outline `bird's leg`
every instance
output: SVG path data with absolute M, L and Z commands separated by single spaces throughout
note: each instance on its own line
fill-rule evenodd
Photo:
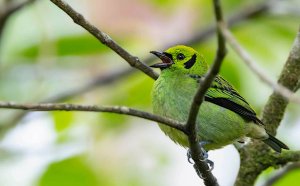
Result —
M 202 141 L 197 144 L 199 145 L 202 155 L 203 155 L 203 159 L 200 159 L 200 161 L 206 161 L 204 162 L 208 163 L 209 169 L 206 171 L 212 171 L 214 167 L 214 162 L 208 159 L 208 154 L 206 150 L 205 150 L 203 146 L 208 144 L 212 142 L 209 141 Z M 188 149 L 187 154 L 188 161 L 189 163 L 194 164 L 194 167 L 197 173 L 200 178 L 203 178 L 200 172 L 195 165 L 194 162 L 192 162 L 192 158 L 190 149 Z

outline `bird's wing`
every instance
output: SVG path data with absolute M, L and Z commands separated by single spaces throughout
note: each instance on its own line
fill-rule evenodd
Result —
M 238 114 L 244 118 L 244 119 L 252 121 L 258 124 L 262 124 L 262 123 L 257 117 L 255 112 L 243 97 L 235 90 L 233 86 L 220 76 L 216 76 L 216 77 L 211 86 L 208 90 L 205 95 L 205 101 L 207 101 L 228 109 Z M 192 78 L 196 78 L 195 76 L 193 77 L 192 75 Z

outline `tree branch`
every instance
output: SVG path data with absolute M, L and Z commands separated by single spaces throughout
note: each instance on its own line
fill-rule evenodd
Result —
M 87 105 L 65 104 L 54 104 L 50 103 L 38 104 L 19 104 L 11 102 L 0 102 L 0 108 L 13 109 L 25 110 L 32 111 L 71 111 L 94 112 L 103 112 L 114 113 L 133 116 L 137 117 L 142 118 L 164 124 L 170 127 L 174 128 L 183 132 L 186 133 L 184 126 L 184 124 L 174 120 L 156 115 L 146 112 L 130 108 L 123 106 L 110 106 L 112 107 L 106 106 Z
M 276 157 L 265 144 L 257 141 L 252 143 L 239 150 L 241 159 L 241 164 L 238 176 L 235 185 L 238 186 L 249 185 L 253 185 L 256 179 L 261 172 L 270 166 L 272 166 L 270 159 L 276 159 Z M 300 67 L 300 30 L 299 30 L 286 63 L 282 71 L 278 81 L 282 86 L 287 87 L 290 91 L 295 92 L 299 89 Z M 277 93 L 275 90 L 270 97 L 263 111 L 263 115 L 262 120 L 265 124 L 266 129 L 275 135 L 276 130 L 280 123 L 284 115 L 285 110 L 289 101 L 282 96 L 283 95 Z M 279 159 L 288 158 L 290 154 L 282 153 Z
M 74 22 L 82 27 L 92 34 L 95 37 L 103 44 L 110 48 L 120 56 L 126 61 L 133 67 L 143 72 L 153 79 L 157 79 L 158 78 L 158 74 L 149 67 L 140 61 L 138 57 L 133 56 L 128 52 L 120 46 L 105 33 L 100 30 L 93 25 L 88 22 L 81 14 L 77 12 L 69 5 L 65 2 L 61 0 L 49 0 L 52 2 L 72 18 Z
M 266 74 L 257 64 L 251 57 L 246 50 L 245 51 L 231 33 L 226 27 L 221 27 L 222 34 L 223 34 L 229 44 L 232 48 L 240 57 L 244 62 L 262 81 L 263 82 L 270 86 L 275 92 L 281 95 L 286 99 L 290 101 L 295 103 L 300 104 L 300 98 L 295 96 L 292 91 L 287 88 L 281 84 L 281 82 L 276 83 L 268 76 Z M 294 51 L 290 51 L 294 54 L 293 56 L 293 60 L 300 61 L 300 56 L 299 52 L 300 48 L 294 48 Z M 298 36 L 296 42 L 300 42 L 299 38 Z
M 285 151 L 281 153 L 275 153 L 271 152 L 269 153 L 270 159 L 274 161 L 273 164 L 275 167 L 278 166 L 283 166 L 291 162 L 299 162 L 300 160 L 300 151 Z
M 215 178 L 209 170 L 209 167 L 206 162 L 202 161 L 204 158 L 198 143 L 199 143 L 197 132 L 197 128 L 196 121 L 199 110 L 204 98 L 204 96 L 219 71 L 224 57 L 225 57 L 226 53 L 225 40 L 222 34 L 221 35 L 220 27 L 224 25 L 223 17 L 221 8 L 219 0 L 213 0 L 214 10 L 217 26 L 218 47 L 216 55 L 214 62 L 212 66 L 206 75 L 204 79 L 200 84 L 200 86 L 195 95 L 190 109 L 188 120 L 186 125 L 186 129 L 189 135 L 188 136 L 189 143 L 192 157 L 198 170 L 200 171 L 204 180 L 205 185 L 218 185 L 217 179 Z

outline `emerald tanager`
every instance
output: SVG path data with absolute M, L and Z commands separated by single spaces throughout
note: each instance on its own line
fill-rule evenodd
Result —
M 196 124 L 198 138 L 203 147 L 206 151 L 220 148 L 226 145 L 236 142 L 242 142 L 245 137 L 261 140 L 277 152 L 281 152 L 282 149 L 288 149 L 288 147 L 265 130 L 263 122 L 258 118 L 255 112 L 244 98 L 238 92 L 232 85 L 219 75 L 217 75 L 206 93 L 198 114 Z M 183 122 L 187 121 L 193 98 L 200 85 L 201 80 L 203 79 L 208 71 L 208 66 L 203 56 L 192 48 L 182 45 L 177 45 L 162 52 L 150 51 L 155 55 L 160 58 L 162 62 L 152 65 L 151 67 L 161 69 L 161 74 L 154 84 L 152 92 L 152 98 L 153 110 L 155 114 Z M 160 129 L 175 142 L 185 147 L 189 147 L 188 139 L 185 133 L 165 125 L 159 124 Z

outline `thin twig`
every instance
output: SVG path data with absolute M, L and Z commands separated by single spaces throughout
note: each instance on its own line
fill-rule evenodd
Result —
M 104 112 L 121 114 L 134 116 L 137 117 L 142 118 L 164 124 L 168 126 L 179 130 L 185 133 L 184 124 L 177 121 L 159 116 L 146 112 L 130 108 L 123 106 L 107 106 L 87 105 L 65 104 L 59 103 L 55 104 L 51 103 L 35 104 L 19 104 L 11 102 L 0 102 L 0 108 L 13 109 L 25 110 L 32 111 L 71 111 L 94 112 Z
M 69 5 L 65 2 L 61 0 L 49 0 L 52 2 L 72 18 L 74 22 L 82 27 L 92 34 L 95 37 L 103 44 L 110 48 L 120 56 L 126 61 L 133 67 L 138 69 L 146 74 L 150 77 L 154 79 L 158 79 L 158 74 L 153 70 L 145 64 L 140 61 L 138 57 L 133 56 L 113 40 L 112 40 L 110 36 L 100 30 L 93 25 L 88 22 L 81 14 L 77 12 Z
M 222 18 L 221 13 L 216 13 L 222 10 L 218 7 L 220 6 L 215 5 L 216 16 L 218 28 L 217 34 L 218 38 L 218 47 L 216 55 L 216 57 L 212 66 L 206 75 L 204 80 L 200 82 L 200 86 L 193 100 L 192 106 L 191 107 L 189 116 L 188 121 L 186 126 L 189 132 L 193 127 L 194 129 L 196 119 L 205 94 L 208 89 L 213 81 L 215 77 L 218 73 L 220 69 L 222 61 L 226 54 L 225 40 L 220 31 L 220 27 L 223 27 L 224 23 Z M 218 4 L 218 0 L 214 0 L 215 3 Z
M 280 84 L 278 84 L 275 82 L 268 76 L 266 74 L 257 64 L 251 57 L 246 50 L 245 51 L 242 47 L 227 28 L 222 26 L 221 29 L 222 33 L 231 47 L 240 57 L 245 63 L 261 80 L 272 88 L 277 93 L 278 93 L 283 96 L 288 100 L 295 103 L 300 104 L 300 98 L 295 96 L 293 92 Z M 300 48 L 296 48 L 294 49 L 299 51 L 292 51 L 295 55 L 295 59 L 299 61 L 300 64 L 300 56 L 299 52 Z M 295 42 L 295 43 L 300 42 L 299 36 L 298 38 Z
M 135 71 L 133 68 L 127 68 L 126 70 L 122 69 L 118 71 L 110 73 L 107 75 L 101 75 L 93 79 L 89 82 L 86 84 L 80 86 L 80 87 L 69 90 L 63 92 L 45 99 L 39 102 L 42 103 L 55 103 L 62 102 L 66 100 L 71 99 L 79 95 L 81 95 L 88 91 L 96 88 L 97 87 L 102 86 L 113 83 L 114 82 L 119 79 L 122 79 L 122 77 L 130 74 Z M 28 113 L 27 111 L 20 111 L 15 113 L 11 120 L 7 122 L 6 121 L 4 126 L 3 124 L 0 128 L 1 133 L 5 133 L 9 130 L 13 128 L 18 124 L 20 120 L 24 118 Z
M 212 66 L 206 75 L 204 79 L 200 84 L 200 86 L 195 95 L 190 109 L 188 120 L 186 125 L 186 129 L 189 135 L 188 136 L 190 146 L 191 154 L 197 168 L 201 173 L 204 180 L 205 185 L 218 185 L 217 179 L 214 176 L 209 170 L 209 167 L 206 162 L 200 160 L 204 159 L 203 154 L 202 156 L 201 150 L 198 144 L 199 143 L 198 138 L 196 121 L 199 110 L 204 98 L 204 96 L 219 71 L 224 57 L 225 57 L 226 53 L 225 40 L 223 36 L 220 31 L 220 27 L 224 24 L 222 12 L 221 7 L 219 0 L 213 0 L 214 7 L 214 11 L 217 24 L 218 50 L 217 48 L 216 56 L 214 62 Z

